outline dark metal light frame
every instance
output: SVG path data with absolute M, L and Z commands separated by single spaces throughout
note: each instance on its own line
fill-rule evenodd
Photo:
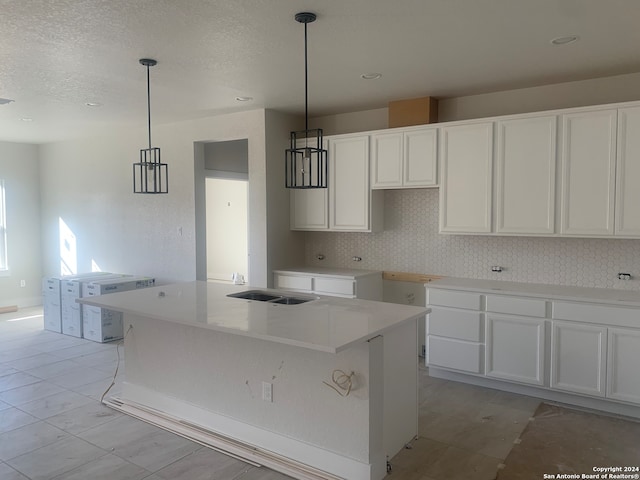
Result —
M 159 147 L 152 147 L 151 140 L 151 122 L 150 99 L 150 77 L 149 68 L 156 65 L 157 61 L 153 59 L 142 58 L 138 62 L 147 68 L 147 91 L 148 135 L 148 149 L 140 149 L 140 161 L 133 164 L 133 192 L 145 194 L 161 194 L 168 193 L 168 165 L 165 163 L 161 163 L 161 153 Z
M 328 160 L 328 151 L 324 149 L 322 129 L 309 129 L 308 124 L 308 66 L 307 43 L 307 24 L 316 21 L 316 14 L 308 12 L 301 12 L 295 15 L 295 20 L 304 24 L 305 72 L 305 130 L 290 132 L 290 148 L 286 149 L 285 156 L 285 188 L 303 189 L 318 188 L 327 188 Z

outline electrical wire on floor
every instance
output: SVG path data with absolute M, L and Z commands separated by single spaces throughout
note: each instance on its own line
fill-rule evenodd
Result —
M 325 381 L 322 382 L 331 388 L 339 394 L 340 396 L 347 397 L 350 393 L 353 385 L 352 378 L 356 373 L 352 371 L 350 374 L 346 374 L 343 370 L 337 369 L 332 372 L 332 379 L 333 385 Z
M 116 367 L 111 384 L 109 386 L 101 396 L 100 400 L 101 404 L 107 394 L 116 383 L 116 379 L 119 369 L 121 358 L 120 359 L 119 349 L 120 345 L 122 345 L 128 334 L 133 328 L 131 324 L 130 324 L 122 340 L 119 341 L 116 346 L 117 359 L 117 363 Z

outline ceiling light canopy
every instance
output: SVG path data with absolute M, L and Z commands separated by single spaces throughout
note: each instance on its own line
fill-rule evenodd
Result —
M 308 12 L 302 12 L 295 15 L 295 21 L 304 24 L 305 93 L 305 130 L 299 131 L 292 131 L 290 135 L 290 146 L 285 153 L 285 188 L 306 189 L 327 187 L 327 150 L 323 148 L 323 133 L 322 129 L 309 130 L 308 123 L 308 67 L 307 44 L 307 24 L 316 21 L 316 14 Z
M 235 100 L 239 102 L 247 102 L 253 100 L 253 97 L 249 96 L 239 96 L 235 97 Z
M 151 138 L 150 86 L 150 76 L 149 69 L 157 64 L 157 60 L 144 58 L 138 62 L 147 68 L 147 91 L 148 135 L 148 149 L 140 149 L 140 161 L 133 164 L 133 189 L 134 193 L 155 194 L 168 193 L 168 165 L 165 163 L 161 163 L 161 155 L 159 147 L 152 147 Z
M 373 80 L 378 79 L 382 77 L 382 75 L 381 73 L 373 72 L 371 73 L 366 73 L 361 75 L 361 78 L 367 80 Z

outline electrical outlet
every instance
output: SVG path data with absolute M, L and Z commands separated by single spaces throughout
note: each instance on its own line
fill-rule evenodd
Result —
M 269 402 L 273 402 L 273 384 L 266 382 L 262 382 L 262 399 L 265 401 Z
M 26 287 L 26 280 L 20 280 L 20 287 Z

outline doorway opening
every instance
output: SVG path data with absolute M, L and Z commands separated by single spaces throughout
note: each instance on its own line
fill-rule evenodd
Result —
M 245 283 L 248 279 L 248 217 L 247 213 L 248 199 L 248 181 L 237 179 L 207 178 L 206 182 L 207 248 L 207 280 L 230 281 L 234 279 L 239 283 Z
M 248 209 L 248 139 L 204 143 L 203 153 L 205 178 L 206 272 L 207 280 L 243 283 L 249 282 L 248 225 L 249 218 Z

